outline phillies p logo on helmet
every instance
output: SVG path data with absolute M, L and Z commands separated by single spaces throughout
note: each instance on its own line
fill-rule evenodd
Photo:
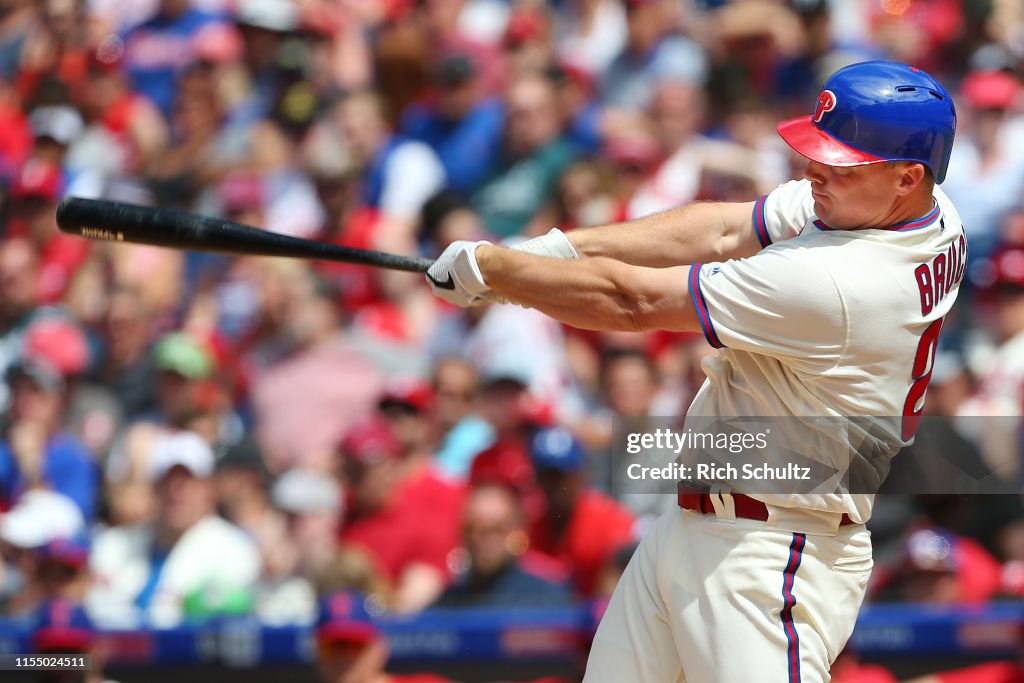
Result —
M 831 111 L 836 107 L 837 101 L 835 93 L 830 90 L 823 90 L 819 96 L 816 108 L 813 117 L 814 122 L 820 122 L 825 113 Z

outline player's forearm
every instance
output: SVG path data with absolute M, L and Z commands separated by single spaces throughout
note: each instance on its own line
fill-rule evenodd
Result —
M 512 302 L 538 310 L 562 322 L 578 328 L 611 331 L 638 331 L 658 327 L 662 329 L 689 329 L 692 323 L 687 312 L 683 311 L 688 301 L 685 278 L 681 273 L 672 278 L 679 285 L 673 289 L 663 287 L 658 270 L 634 266 L 610 259 L 599 257 L 567 262 L 490 246 L 481 246 L 475 252 L 478 265 L 487 285 L 496 293 Z
M 671 209 L 627 222 L 575 230 L 568 234 L 570 241 L 580 254 L 588 257 L 603 256 L 636 265 L 659 268 L 699 262 L 718 261 L 749 256 L 761 249 L 751 224 L 752 204 L 733 204 L 706 202 L 699 202 Z

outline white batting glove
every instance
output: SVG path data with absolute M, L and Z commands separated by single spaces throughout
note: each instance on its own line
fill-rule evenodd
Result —
M 425 275 L 434 294 L 448 302 L 461 307 L 467 307 L 479 304 L 486 300 L 491 290 L 484 280 L 475 257 L 475 251 L 478 246 L 491 243 L 486 241 L 477 242 L 461 240 L 451 243 L 429 269 Z
M 580 256 L 565 234 L 556 227 L 544 235 L 515 243 L 502 242 L 502 244 L 514 250 L 526 253 L 565 260 L 578 260 Z

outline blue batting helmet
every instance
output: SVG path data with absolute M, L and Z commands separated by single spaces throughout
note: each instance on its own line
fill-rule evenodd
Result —
M 939 82 L 920 69 L 897 62 L 870 61 L 847 66 L 837 71 L 829 78 L 820 94 L 813 114 L 779 123 L 778 132 L 791 147 L 806 158 L 831 166 L 856 166 L 887 161 L 917 161 L 929 168 L 939 183 L 944 180 L 954 138 L 956 115 L 952 98 Z

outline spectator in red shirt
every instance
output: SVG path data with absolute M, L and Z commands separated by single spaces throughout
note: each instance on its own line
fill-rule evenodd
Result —
M 561 427 L 539 430 L 531 441 L 531 457 L 546 504 L 545 514 L 533 526 L 530 533 L 531 547 L 565 562 L 571 568 L 577 592 L 586 598 L 593 594 L 597 577 L 603 565 L 614 552 L 633 539 L 634 517 L 627 509 L 610 497 L 587 487 L 585 479 L 585 456 L 579 443 L 571 433 Z
M 459 530 L 466 493 L 466 485 L 445 479 L 437 467 L 434 458 L 439 431 L 434 414 L 434 392 L 431 386 L 422 380 L 409 377 L 395 377 L 388 384 L 378 405 L 380 413 L 389 424 L 403 447 L 403 496 L 411 507 L 421 510 L 431 510 L 432 530 L 436 534 L 435 542 L 445 549 L 445 555 L 459 547 Z
M 387 422 L 375 417 L 357 425 L 345 435 L 340 448 L 342 474 L 349 493 L 347 511 L 340 534 L 341 543 L 360 546 L 366 550 L 379 569 L 394 585 L 392 608 L 401 612 L 414 612 L 433 602 L 443 590 L 448 576 L 448 554 L 451 548 L 443 533 L 439 533 L 438 522 L 422 498 L 407 495 L 403 476 L 402 445 Z
M 354 593 L 343 592 L 329 596 L 322 602 L 315 630 L 317 649 L 317 667 L 320 678 L 324 683 L 450 683 L 448 679 L 429 674 L 392 675 L 384 671 L 390 654 L 388 645 L 380 630 L 372 619 L 370 611 L 380 607 L 373 600 Z
M 55 217 L 57 205 L 63 193 L 64 182 L 60 168 L 53 163 L 40 160 L 32 160 L 24 166 L 12 184 L 10 193 L 11 203 L 11 216 L 7 229 L 7 236 L 24 236 L 32 243 L 40 258 L 39 298 L 42 303 L 54 303 L 60 301 L 76 270 L 85 262 L 90 250 L 90 242 L 59 232 Z
M 133 175 L 144 174 L 167 162 L 162 155 L 167 151 L 170 133 L 167 124 L 154 104 L 139 92 L 133 91 L 124 70 L 124 52 L 117 39 L 108 38 L 89 53 L 84 78 L 75 84 L 72 93 L 76 104 L 88 122 L 94 125 L 98 134 L 104 138 L 104 158 L 90 158 L 91 165 L 119 173 Z

